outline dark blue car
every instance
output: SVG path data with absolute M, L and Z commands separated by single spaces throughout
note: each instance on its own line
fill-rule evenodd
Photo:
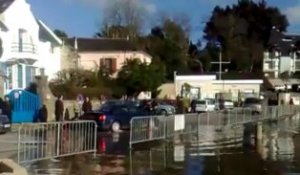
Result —
M 152 114 L 151 112 L 140 107 L 139 107 L 132 105 L 124 105 L 114 104 L 116 105 L 111 105 L 103 106 L 100 110 L 96 111 L 92 111 L 87 113 L 83 115 L 78 119 L 83 120 L 92 120 L 96 122 L 99 130 L 110 130 L 114 132 L 118 132 L 122 129 L 129 129 L 130 127 L 130 121 L 133 117 L 142 116 L 148 116 Z
M 0 134 L 3 134 L 9 131 L 10 131 L 11 127 L 10 121 L 9 120 L 7 116 L 7 115 L 0 114 Z

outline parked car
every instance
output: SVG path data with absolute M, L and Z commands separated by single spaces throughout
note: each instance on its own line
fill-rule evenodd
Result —
M 117 104 L 113 105 L 108 105 L 104 107 L 97 111 L 92 111 L 85 114 L 79 117 L 79 120 L 92 120 L 96 122 L 99 130 L 110 130 L 114 132 L 118 132 L 122 129 L 129 129 L 130 127 L 130 122 L 133 117 L 140 116 L 147 116 L 151 115 L 151 112 L 139 107 L 132 105 L 126 105 Z
M 205 99 L 203 100 L 196 100 L 195 103 L 195 112 L 203 112 L 214 111 L 215 109 L 215 101 L 211 99 Z
M 262 100 L 258 98 L 252 97 L 248 97 L 250 98 L 246 98 L 244 101 L 243 106 L 244 108 L 248 108 L 252 110 L 253 112 L 253 114 L 258 114 L 262 112 Z
M 162 115 L 172 115 L 176 113 L 176 110 L 174 106 L 166 103 L 164 102 L 158 102 L 156 106 L 155 105 L 154 110 L 155 114 Z
M 223 104 L 220 104 L 220 102 L 218 100 L 215 104 L 215 108 L 216 110 L 220 110 L 221 107 L 220 106 L 222 105 L 226 111 L 226 109 L 233 109 L 234 107 L 234 102 L 231 100 L 225 100 L 224 99 Z
M 11 127 L 11 125 L 9 119 L 7 115 L 0 114 L 0 133 L 3 134 L 9 131 L 10 131 Z
M 149 109 L 153 111 L 153 114 L 160 115 L 171 115 L 176 113 L 176 110 L 174 106 L 164 101 L 156 100 L 156 104 L 153 109 Z M 138 100 L 136 101 L 130 101 L 125 104 L 129 105 L 133 105 L 137 107 L 144 108 L 151 108 L 152 100 Z

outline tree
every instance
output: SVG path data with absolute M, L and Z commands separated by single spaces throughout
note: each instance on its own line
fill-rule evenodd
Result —
M 110 2 L 106 9 L 104 11 L 104 15 L 103 24 L 104 28 L 100 29 L 100 32 L 96 33 L 97 37 L 101 36 L 101 37 L 125 38 L 129 37 L 130 39 L 135 38 L 138 36 L 142 29 L 145 15 L 145 11 L 139 2 L 135 0 L 116 0 L 118 1 L 114 1 Z M 124 37 L 124 33 L 127 35 Z
M 113 25 L 111 26 L 107 26 L 103 27 L 103 29 L 99 32 L 96 33 L 95 36 L 96 37 L 114 38 L 124 38 L 122 39 L 127 38 L 125 39 L 129 38 L 130 34 L 130 31 L 128 27 L 126 27 L 119 25 Z
M 264 50 L 268 47 L 268 43 L 271 31 L 274 26 L 281 31 L 285 31 L 288 25 L 286 17 L 280 12 L 278 8 L 267 6 L 266 1 L 262 0 L 258 3 L 247 0 L 239 0 L 237 4 L 223 8 L 217 6 L 213 11 L 210 19 L 206 24 L 204 31 L 205 35 L 205 39 L 212 43 L 216 40 L 220 41 L 224 58 L 230 59 L 232 63 L 231 69 L 246 71 L 252 71 L 261 70 L 261 64 Z
M 127 96 L 133 97 L 138 96 L 140 92 L 145 91 L 156 91 L 159 86 L 164 82 L 165 72 L 164 66 L 162 64 L 156 63 L 152 63 L 149 65 L 137 59 L 133 59 L 135 60 L 128 60 L 118 74 L 118 76 L 116 80 L 119 86 L 124 88 Z
M 63 40 L 64 39 L 68 38 L 68 34 L 67 36 L 66 32 L 63 31 L 58 29 L 56 29 L 52 32 L 56 33 L 54 34 L 59 37 L 59 38 Z
M 174 71 L 182 72 L 186 72 L 188 70 L 189 54 L 188 56 L 189 43 L 188 34 L 184 31 L 183 27 L 178 24 L 170 18 L 165 18 L 161 25 L 156 26 L 152 28 L 151 32 L 148 36 L 140 38 L 139 44 L 143 50 L 147 51 L 153 58 L 153 60 L 157 60 L 165 65 L 166 71 L 166 76 L 167 80 L 173 80 Z

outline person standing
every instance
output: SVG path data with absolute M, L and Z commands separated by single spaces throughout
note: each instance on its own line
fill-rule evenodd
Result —
M 43 122 L 44 123 L 48 121 L 48 111 L 46 106 L 45 103 L 39 111 L 39 118 L 40 122 Z
M 90 111 L 92 111 L 92 105 L 90 99 L 89 101 L 89 97 L 86 97 L 83 103 L 82 107 L 82 111 L 85 113 L 86 113 Z
M 10 103 L 8 95 L 7 97 L 6 95 L 5 100 L 3 104 L 3 114 L 7 115 L 8 119 L 9 117 L 10 123 L 12 123 L 12 114 L 11 116 L 12 112 L 11 103 Z
M 56 101 L 55 102 L 55 117 L 56 121 L 63 121 L 64 111 L 63 99 L 62 95 L 59 95 Z
M 55 118 L 56 122 L 63 122 L 64 120 L 64 111 L 63 96 L 61 95 L 60 94 L 55 102 Z M 59 148 L 57 154 L 61 154 L 61 150 L 63 142 L 63 137 L 64 129 L 64 124 L 59 123 L 58 125 L 57 123 L 57 129 L 58 131 L 56 133 L 55 145 L 56 149 L 57 147 Z

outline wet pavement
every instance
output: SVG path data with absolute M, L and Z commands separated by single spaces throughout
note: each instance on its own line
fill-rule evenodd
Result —
M 27 166 L 31 174 L 55 174 L 90 175 L 98 174 L 105 175 L 123 175 L 127 174 L 134 175 L 179 175 L 183 174 L 194 175 L 288 175 L 300 173 L 300 121 L 298 117 L 294 119 L 288 119 L 279 123 L 265 123 L 263 126 L 263 135 L 262 139 L 254 145 L 245 147 L 242 140 L 237 139 L 236 142 L 227 143 L 226 146 L 217 143 L 213 146 L 204 148 L 203 145 L 195 143 L 192 147 L 191 144 L 165 145 L 158 145 L 150 149 L 129 151 L 129 131 L 116 134 L 102 132 L 98 134 L 98 154 L 95 158 L 91 155 L 80 155 L 54 160 L 41 161 Z M 226 135 L 226 133 L 221 134 Z

